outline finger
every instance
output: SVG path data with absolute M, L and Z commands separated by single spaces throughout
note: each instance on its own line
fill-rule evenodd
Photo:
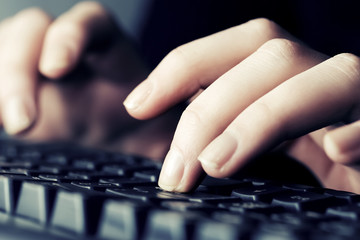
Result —
M 223 133 L 208 145 L 199 157 L 203 167 L 208 174 L 218 177 L 228 176 L 233 173 L 248 160 L 260 153 L 274 146 L 284 140 L 294 138 L 306 133 L 337 122 L 349 117 L 359 99 L 360 62 L 358 58 L 350 54 L 340 54 L 290 79 L 259 99 L 242 112 L 229 126 Z
M 6 131 L 10 134 L 16 134 L 28 128 L 34 121 L 36 117 L 36 103 L 35 94 L 38 76 L 37 67 L 44 34 L 50 22 L 50 17 L 39 9 L 32 8 L 21 12 L 9 20 L 3 26 L 1 35 L 0 56 L 0 85 L 1 83 L 0 93 L 1 117 Z
M 335 129 L 330 131 L 325 135 L 324 140 L 324 149 L 327 154 L 329 158 L 336 162 L 344 164 L 354 164 L 359 162 L 360 158 L 360 121 L 356 121 L 352 123 Z
M 76 65 L 84 52 L 90 44 L 94 44 L 98 41 L 105 41 L 110 35 L 114 33 L 115 26 L 106 10 L 98 3 L 94 2 L 81 2 L 76 5 L 70 10 L 61 16 L 50 26 L 45 38 L 43 49 L 40 60 L 39 67 L 41 73 L 50 78 L 58 78 L 64 75 L 73 69 Z
M 324 57 L 306 48 L 302 45 L 283 39 L 274 39 L 269 41 L 261 47 L 253 54 L 222 76 L 210 86 L 199 96 L 194 100 L 184 112 L 179 122 L 172 144 L 169 154 L 166 158 L 160 177 L 159 185 L 168 190 L 187 191 L 196 181 L 201 169 L 197 157 L 207 144 L 223 131 L 230 124 L 232 120 L 254 101 L 281 83 L 294 75 L 311 67 L 322 61 Z M 173 169 L 175 165 L 179 165 L 177 169 Z M 177 178 L 173 177 L 176 173 Z
M 200 89 L 206 87 L 227 71 L 240 62 L 256 50 L 260 46 L 268 40 L 278 37 L 286 37 L 291 38 L 286 32 L 274 23 L 265 19 L 257 19 L 246 23 L 189 43 L 177 48 L 168 54 L 144 82 L 139 85 L 128 97 L 125 101 L 124 104 L 130 114 L 135 117 L 140 119 L 144 119 L 152 117 L 162 112 L 166 109 L 181 101 L 190 97 Z

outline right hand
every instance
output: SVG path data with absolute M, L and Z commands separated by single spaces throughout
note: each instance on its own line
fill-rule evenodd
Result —
M 0 23 L 0 122 L 7 133 L 18 138 L 40 141 L 57 140 L 74 140 L 86 145 L 107 145 L 114 139 L 127 138 L 127 142 L 122 140 L 116 149 L 134 152 L 141 148 L 144 153 L 153 145 L 146 143 L 147 147 L 132 144 L 138 139 L 144 139 L 139 132 L 149 133 L 143 123 L 128 116 L 122 104 L 124 99 L 133 87 L 148 75 L 147 68 L 131 43 L 119 29 L 109 13 L 100 4 L 93 2 L 81 2 L 55 20 L 41 10 L 33 8 L 24 10 Z M 146 155 L 161 158 L 167 147 L 172 133 L 169 133 L 164 141 L 160 138 L 151 142 L 162 149 Z M 158 136 L 165 136 L 159 132 Z

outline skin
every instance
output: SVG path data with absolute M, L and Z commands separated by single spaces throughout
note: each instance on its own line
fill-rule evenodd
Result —
M 0 84 L 5 87 L 0 88 L 0 121 L 8 133 L 18 138 L 40 141 L 47 140 L 73 140 L 86 145 L 111 146 L 118 150 L 145 154 L 154 158 L 161 158 L 171 142 L 160 176 L 159 185 L 165 190 L 183 192 L 191 190 L 204 172 L 215 177 L 228 177 L 257 155 L 280 145 L 279 149 L 308 166 L 326 187 L 360 193 L 360 174 L 356 165 L 360 157 L 359 91 L 360 83 L 360 62 L 358 57 L 349 53 L 327 56 L 312 49 L 293 37 L 275 23 L 265 19 L 255 19 L 243 24 L 186 44 L 171 51 L 150 74 L 141 58 L 122 32 L 118 29 L 105 9 L 95 2 L 81 2 L 55 20 L 39 9 L 27 9 L 0 24 Z M 170 109 L 189 98 L 189 104 L 183 112 L 173 135 L 174 125 L 178 121 Z M 123 102 L 128 113 L 138 120 L 128 117 Z M 93 46 L 107 46 L 98 49 Z M 137 87 L 125 98 L 138 83 Z

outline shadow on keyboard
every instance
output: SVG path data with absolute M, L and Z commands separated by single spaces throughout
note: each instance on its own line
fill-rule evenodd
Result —
M 360 234 L 360 195 L 296 183 L 287 183 L 278 178 L 268 179 L 256 178 L 250 175 L 229 179 L 216 179 L 207 177 L 195 191 L 187 194 L 174 193 L 163 191 L 156 186 L 161 165 L 140 157 L 57 144 L 26 144 L 8 141 L 0 141 L 0 239 L 171 239 L 200 239 L 224 240 L 249 239 L 253 240 L 272 239 L 357 239 Z M 249 173 L 253 166 L 248 166 L 244 171 Z M 313 177 L 309 175 L 310 183 L 316 183 Z M 282 161 L 278 166 L 284 166 Z

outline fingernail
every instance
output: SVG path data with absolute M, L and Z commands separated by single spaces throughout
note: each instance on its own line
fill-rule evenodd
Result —
M 212 169 L 221 169 L 224 165 L 232 156 L 235 152 L 237 147 L 237 141 L 231 135 L 224 133 L 218 137 L 207 146 L 201 153 L 198 158 L 198 159 L 202 164 L 202 165 Z
M 25 103 L 22 99 L 15 97 L 16 98 L 12 98 L 4 105 L 3 112 L 3 121 L 4 127 L 7 133 L 11 135 L 14 135 L 24 130 L 30 126 L 34 120 L 34 115 L 32 111 L 30 111 L 30 109 L 26 107 Z
M 129 96 L 125 99 L 124 103 L 123 103 L 126 108 L 130 110 L 133 110 L 139 107 L 146 99 L 150 94 L 152 90 L 152 84 L 150 81 L 146 80 L 143 82 L 132 91 Z
M 170 191 L 174 191 L 178 186 L 182 178 L 184 170 L 184 161 L 183 156 L 179 150 L 175 148 L 174 148 L 169 151 L 169 152 L 165 159 L 160 175 L 159 180 L 159 186 L 165 190 Z

